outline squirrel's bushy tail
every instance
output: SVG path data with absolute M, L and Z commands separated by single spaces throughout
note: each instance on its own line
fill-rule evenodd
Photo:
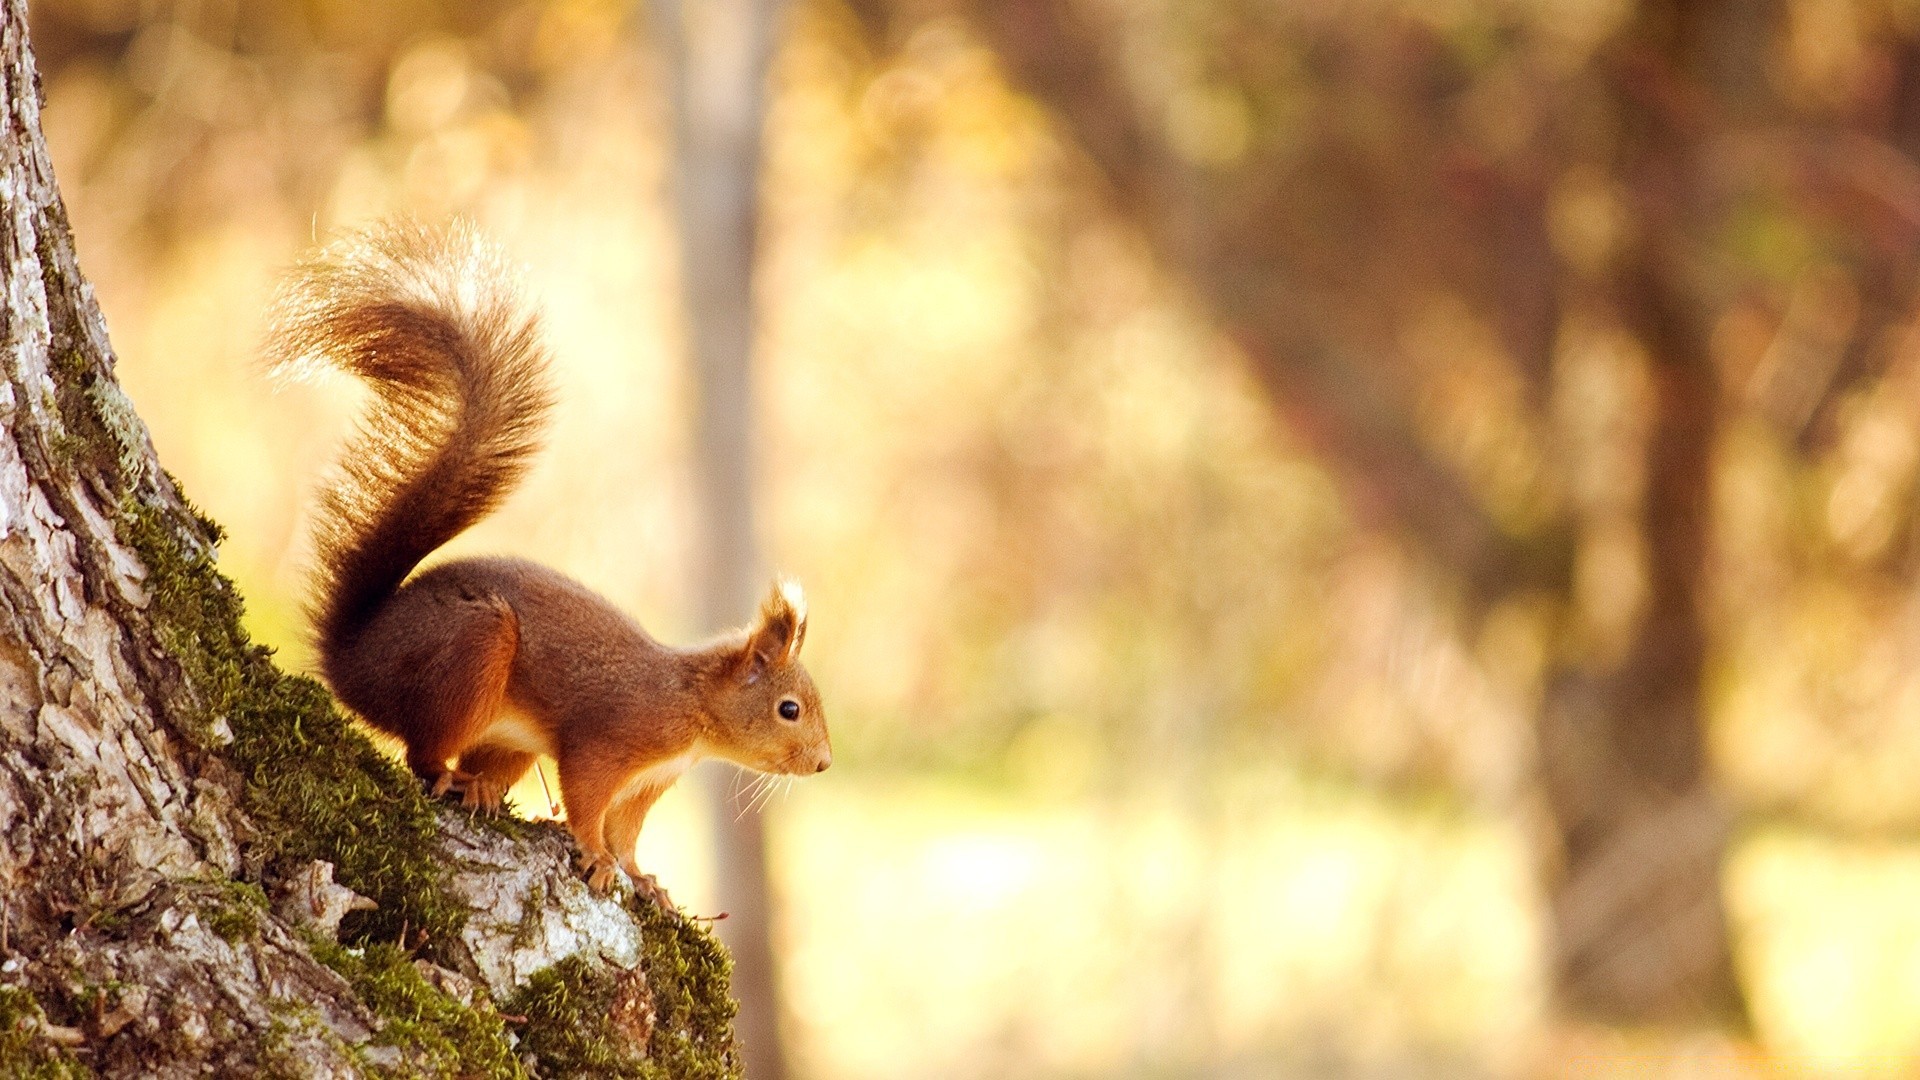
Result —
M 333 365 L 366 379 L 375 399 L 343 457 L 341 474 L 322 494 L 316 531 L 319 566 L 314 615 L 323 657 L 343 649 L 421 560 L 492 510 L 521 477 L 538 445 L 551 400 L 537 318 L 523 303 L 503 256 L 464 222 L 440 230 L 404 221 L 385 223 L 336 243 L 296 268 L 277 298 L 267 352 L 276 371 L 296 375 L 317 365 Z

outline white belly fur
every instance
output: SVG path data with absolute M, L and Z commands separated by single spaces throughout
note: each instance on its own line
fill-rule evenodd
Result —
M 700 757 L 697 748 L 657 764 L 632 776 L 620 789 L 612 801 L 617 803 L 648 788 L 663 788 L 673 783 L 695 763 Z
M 541 727 L 525 714 L 511 707 L 506 707 L 476 740 L 476 744 L 487 744 L 530 753 L 551 755 L 554 751 L 549 744 Z
M 523 712 L 508 705 L 476 740 L 476 745 L 493 745 L 535 754 L 553 756 L 554 750 L 549 744 L 541 727 Z M 702 747 L 697 745 L 685 752 L 633 775 L 619 790 L 612 801 L 616 803 L 645 789 L 668 787 L 703 757 Z

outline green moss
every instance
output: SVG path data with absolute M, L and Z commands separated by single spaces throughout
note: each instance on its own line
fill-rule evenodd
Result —
M 731 963 L 723 947 L 707 931 L 678 914 L 668 912 L 638 898 L 629 906 L 643 927 L 642 964 L 637 973 L 577 955 L 534 975 L 506 1004 L 505 1011 L 525 1018 L 521 1031 L 522 1046 L 535 1057 L 542 1075 L 569 1076 L 590 1074 L 622 1080 L 739 1080 L 742 1069 L 735 1055 L 731 1028 L 736 1006 L 728 991 Z
M 187 519 L 157 507 L 167 505 L 141 470 L 145 443 L 132 411 L 83 356 L 56 357 L 56 396 L 65 431 L 55 446 L 62 467 L 88 477 L 94 489 L 117 500 L 116 532 L 146 566 L 146 616 L 178 670 L 163 665 L 150 671 L 150 690 L 175 730 L 237 771 L 239 804 L 258 828 L 245 849 L 250 876 L 266 881 L 318 859 L 334 863 L 336 881 L 376 901 L 378 909 L 350 916 L 341 931 L 346 942 L 425 940 L 424 952 L 435 957 L 438 944 L 456 942 L 469 911 L 447 892 L 452 869 L 439 849 L 437 813 L 415 780 L 347 722 L 318 682 L 281 673 L 242 628 L 242 598 L 213 565 L 220 528 L 190 508 Z M 397 1040 L 429 1047 L 413 1074 L 466 1075 L 477 1071 L 490 1076 L 520 1076 L 502 1025 L 428 987 L 391 946 L 378 945 L 361 954 L 335 946 L 330 956 Z M 266 897 L 256 885 L 236 883 L 209 891 L 205 912 L 212 930 L 233 941 L 257 932 Z
M 617 1003 L 632 995 L 635 974 L 577 955 L 536 973 L 505 1005 L 506 1012 L 522 1017 L 521 1046 L 534 1057 L 540 1075 L 605 1077 L 611 1080 L 665 1080 L 665 1075 L 645 1059 L 645 1029 L 619 1030 L 611 1021 Z
M 404 930 L 426 934 L 427 948 L 456 939 L 468 913 L 445 895 L 450 869 L 438 853 L 436 813 L 414 779 L 347 723 L 317 682 L 282 674 L 241 627 L 242 600 L 212 562 L 222 531 L 189 506 L 186 521 L 166 507 L 173 478 L 149 475 L 145 432 L 117 384 L 87 354 L 70 343 L 79 314 L 60 306 L 68 298 L 59 281 L 48 281 L 58 344 L 51 362 L 62 431 L 49 433 L 58 462 L 116 505 L 115 530 L 147 568 L 148 619 L 180 671 L 155 673 L 150 688 L 174 727 L 205 750 L 220 749 L 242 776 L 241 805 L 262 828 L 248 853 L 256 872 L 272 875 L 320 858 L 335 864 L 335 880 L 376 901 L 378 910 L 350 917 L 344 935 L 392 940 Z M 59 264 L 50 249 L 41 251 L 43 273 Z M 64 223 L 47 222 L 41 236 L 45 245 Z
M 735 1056 L 732 1027 L 737 1005 L 730 993 L 732 959 L 711 931 L 675 911 L 667 910 L 636 896 L 627 905 L 641 925 L 643 968 L 654 997 L 656 1018 L 649 1054 L 664 1069 L 662 1075 L 680 1080 L 734 1080 L 742 1070 Z
M 84 1016 L 88 1015 L 97 1016 L 119 1005 L 128 986 L 125 982 L 115 979 L 109 979 L 102 982 L 80 985 L 65 997 L 72 1008 L 68 1011 Z
M 34 994 L 22 987 L 0 986 L 0 1076 L 22 1080 L 75 1080 L 93 1075 L 91 1069 L 64 1049 L 40 1037 L 39 1027 L 47 1021 Z
M 84 433 L 93 426 L 84 409 L 74 409 L 75 402 L 83 401 L 84 387 L 92 378 L 92 372 L 84 355 L 74 349 L 51 357 L 50 367 L 57 380 L 56 387 L 79 386 L 81 396 L 56 392 L 55 400 L 64 420 L 61 432 L 52 433 L 49 441 L 52 453 L 62 460 L 69 461 L 86 454 L 87 444 Z
M 267 898 L 263 890 L 249 882 L 221 879 L 206 882 L 206 890 L 199 901 L 200 917 L 212 931 L 230 943 L 257 939 L 268 908 Z
M 390 944 L 371 944 L 357 950 L 318 940 L 312 942 L 314 957 L 345 977 L 360 998 L 383 1022 L 371 1045 L 396 1048 L 401 1054 L 399 1065 L 381 1065 L 368 1055 L 368 1067 L 375 1075 L 398 1077 L 523 1077 L 527 1075 L 510 1049 L 503 1019 L 483 1000 L 470 1007 L 428 983 L 404 951 Z
M 204 546 L 189 550 L 155 511 L 130 501 L 123 506 L 122 533 L 149 567 L 150 612 L 159 638 L 182 665 L 206 718 L 199 737 L 217 743 L 222 723 L 231 740 L 224 754 L 244 779 L 241 803 L 261 828 L 250 855 L 269 872 L 289 871 L 317 858 L 334 864 L 336 881 L 376 901 L 380 908 L 350 917 L 342 932 L 345 940 L 395 939 L 404 931 L 425 933 L 430 954 L 435 942 L 456 940 L 468 912 L 446 893 L 451 869 L 436 847 L 439 830 L 434 808 L 413 778 L 346 721 L 317 681 L 283 674 L 271 663 L 268 651 L 251 643 L 240 623 L 241 600 L 231 584 L 214 569 L 209 553 L 219 531 L 202 519 Z
M 515 951 L 525 949 L 534 943 L 543 923 L 543 909 L 546 897 L 544 884 L 536 882 L 531 888 L 523 903 L 521 917 L 515 928 L 510 944 Z

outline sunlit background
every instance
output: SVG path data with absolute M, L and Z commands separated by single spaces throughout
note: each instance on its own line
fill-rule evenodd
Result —
M 1920 1075 L 1920 620 L 1913 496 L 1920 455 L 1920 364 L 1911 294 L 1913 226 L 1845 212 L 1846 192 L 1729 194 L 1703 275 L 1719 400 L 1704 594 L 1706 757 L 1732 823 L 1720 884 L 1748 1025 L 1593 1024 L 1553 1007 L 1549 849 L 1535 715 L 1569 648 L 1602 665 L 1634 641 L 1651 574 L 1639 514 L 1655 374 L 1618 313 L 1579 294 L 1622 230 L 1622 184 L 1601 152 L 1535 177 L 1550 256 L 1566 276 L 1540 376 L 1471 293 L 1411 258 L 1392 304 L 1335 306 L 1326 321 L 1389 345 L 1419 442 L 1500 526 L 1521 537 L 1551 518 L 1577 520 L 1577 559 L 1566 595 L 1520 587 L 1483 602 L 1353 486 L 1310 416 L 1260 365 L 1217 286 L 1138 224 L 1140 191 L 1107 180 L 1053 102 L 1028 96 L 967 5 L 801 2 L 786 12 L 773 69 L 758 280 L 763 542 L 773 565 L 806 583 L 813 615 L 806 651 L 833 721 L 837 765 L 767 804 L 788 1056 L 806 1080 L 1137 1077 L 1487 1076 L 1647 1067 L 1668 1074 Z M 76 234 L 132 395 L 168 467 L 228 534 L 221 563 L 247 594 L 252 630 L 300 669 L 307 513 L 359 400 L 352 385 L 276 387 L 256 361 L 263 311 L 281 270 L 317 239 L 388 213 L 473 216 L 525 265 L 555 354 L 561 405 L 551 443 L 518 495 L 451 550 L 525 554 L 583 578 L 671 642 L 692 638 L 689 400 L 661 80 L 643 9 L 620 1 L 46 0 L 35 4 L 49 138 Z M 1283 182 L 1317 195 L 1325 142 L 1350 140 L 1347 166 L 1390 187 L 1408 119 L 1375 97 L 1410 34 L 1455 77 L 1428 91 L 1448 135 L 1502 167 L 1537 151 L 1552 92 L 1587 76 L 1631 14 L 1624 0 L 1296 3 L 1068 4 L 1110 40 L 1158 117 L 1196 218 L 1229 211 L 1208 182 L 1298 154 Z M 1792 0 L 1777 6 L 1764 91 L 1856 157 L 1911 211 L 1920 169 L 1895 136 L 1858 149 L 1915 89 L 1906 66 L 1920 11 L 1896 0 Z M 686 783 L 649 820 L 640 855 L 691 912 L 712 912 L 710 837 Z M 1308 235 L 1298 271 L 1315 289 L 1364 301 L 1371 279 L 1344 280 Z M 1729 172 L 1783 170 L 1763 146 L 1732 150 Z M 516 791 L 523 812 L 553 810 L 533 781 Z

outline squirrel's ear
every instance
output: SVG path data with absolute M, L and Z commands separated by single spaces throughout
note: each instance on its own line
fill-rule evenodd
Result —
M 749 636 L 746 655 L 750 672 L 757 673 L 768 668 L 784 666 L 795 661 L 805 637 L 807 622 L 807 613 L 804 595 L 796 582 L 778 580 L 761 607 L 758 620 Z

